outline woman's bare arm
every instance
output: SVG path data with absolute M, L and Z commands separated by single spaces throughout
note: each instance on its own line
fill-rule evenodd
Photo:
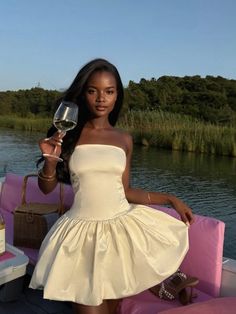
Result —
M 132 139 L 130 135 L 126 136 L 126 141 L 128 149 L 127 150 L 127 161 L 125 170 L 122 178 L 126 196 L 127 200 L 131 203 L 144 204 L 150 204 L 169 205 L 175 209 L 179 214 L 182 220 L 186 223 L 192 224 L 194 220 L 194 216 L 193 216 L 192 211 L 185 203 L 175 196 L 171 194 L 166 193 L 152 192 L 148 192 L 141 189 L 137 189 L 130 187 L 130 167 L 133 147 Z
M 55 162 L 51 162 L 48 160 L 46 158 L 43 166 L 41 170 L 39 171 L 38 176 L 38 185 L 41 191 L 45 194 L 47 194 L 53 191 L 57 185 L 58 181 L 57 182 L 56 171 L 56 164 Z
M 43 193 L 47 194 L 54 190 L 58 183 L 56 175 L 56 166 L 58 161 L 56 159 L 48 157 L 45 157 L 45 161 L 43 166 L 40 171 L 39 169 L 38 178 L 38 184 L 40 189 Z M 42 153 L 42 154 L 46 153 L 47 154 L 55 154 L 59 157 L 61 153 L 61 149 L 62 139 L 65 134 L 61 132 L 56 132 L 52 137 L 44 139 L 39 140 L 39 146 Z M 55 149 L 56 146 L 56 151 Z

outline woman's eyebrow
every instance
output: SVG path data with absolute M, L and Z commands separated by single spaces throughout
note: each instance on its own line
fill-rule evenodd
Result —
M 109 89 L 116 88 L 116 86 L 113 85 L 105 87 L 105 89 Z M 90 84 L 92 85 L 88 85 L 87 88 L 95 88 L 96 90 L 97 86 Z

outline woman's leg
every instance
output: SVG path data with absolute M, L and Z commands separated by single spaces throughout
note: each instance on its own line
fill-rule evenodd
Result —
M 111 299 L 113 300 L 109 299 L 111 300 L 106 300 L 108 305 L 109 311 L 110 314 L 116 314 L 117 312 L 118 306 L 122 299 Z
M 73 302 L 73 306 L 74 314 L 110 314 L 107 302 L 105 300 L 101 305 L 97 306 L 90 306 L 74 303 Z
M 119 299 L 116 299 L 112 300 L 104 300 L 102 304 L 98 306 L 90 306 L 74 303 L 73 304 L 74 313 L 77 314 L 116 314 L 117 309 L 120 301 L 122 301 Z

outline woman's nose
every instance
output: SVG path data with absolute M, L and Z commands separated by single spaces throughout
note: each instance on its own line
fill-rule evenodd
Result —
M 97 95 L 97 101 L 104 101 L 105 97 L 104 93 L 102 92 L 98 92 Z

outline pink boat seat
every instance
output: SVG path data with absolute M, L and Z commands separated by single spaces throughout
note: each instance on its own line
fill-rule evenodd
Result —
M 206 301 L 219 296 L 220 292 L 222 269 L 224 234 L 225 226 L 224 222 L 214 218 L 197 215 L 195 215 L 195 223 L 189 227 L 189 242 L 190 248 L 180 268 L 187 274 L 198 277 L 200 282 L 195 289 L 197 296 L 194 300 L 195 303 Z M 168 309 L 183 307 L 177 300 L 173 301 L 165 301 L 158 298 L 153 295 L 148 291 L 145 291 L 140 294 L 123 299 L 120 306 L 120 314 L 156 314 Z M 179 217 L 175 210 L 157 205 L 152 205 L 151 207 L 161 210 L 177 218 Z
M 200 281 L 196 290 L 198 295 L 194 302 L 195 303 L 202 301 L 206 302 L 211 299 L 219 296 L 221 280 L 224 234 L 225 225 L 222 221 L 209 217 L 195 215 L 195 223 L 189 227 L 189 238 L 190 248 L 180 268 L 188 274 L 198 277 Z M 155 314 L 175 308 L 185 308 L 177 301 L 163 301 L 153 295 L 147 290 L 139 294 L 125 298 L 121 303 L 120 310 L 120 314 Z M 21 202 L 22 187 L 23 177 L 15 174 L 8 173 L 2 188 L 0 202 L 0 209 L 4 216 L 6 221 L 6 239 L 11 244 L 13 240 L 13 211 Z M 45 195 L 39 190 L 36 178 L 30 178 L 27 190 L 27 201 L 55 203 L 59 200 L 59 186 L 52 193 Z M 70 207 L 73 201 L 74 196 L 71 186 L 65 186 L 64 192 L 65 198 L 65 206 Z M 38 250 L 26 248 L 21 248 L 29 257 L 31 264 L 35 265 L 37 260 Z M 155 205 L 151 206 L 157 210 L 164 211 L 178 219 L 178 214 L 172 209 Z
M 223 297 L 221 298 L 217 298 L 213 299 L 203 302 L 192 304 L 184 307 L 171 309 L 169 310 L 162 311 L 159 313 L 164 314 L 235 314 L 236 312 L 236 297 Z
M 6 211 L 13 212 L 16 206 L 18 206 L 21 202 L 22 192 L 23 176 L 11 173 L 6 174 L 6 175 L 2 190 L 0 202 L 0 206 Z M 52 203 L 59 202 L 59 184 L 53 192 L 46 195 L 42 193 L 38 187 L 37 178 L 35 177 L 30 177 L 28 180 L 26 192 L 26 202 L 39 202 Z M 65 207 L 70 207 L 73 201 L 74 195 L 71 186 L 67 185 L 64 185 L 64 191 Z
M 0 210 L 4 217 L 6 224 L 6 240 L 9 244 L 13 244 L 13 214 L 14 210 L 21 202 L 22 192 L 23 176 L 11 173 L 8 173 L 5 178 L 4 184 L 3 184 L 1 192 L 0 205 Z M 28 180 L 26 192 L 26 202 L 37 202 L 54 203 L 59 202 L 59 184 L 53 192 L 46 195 L 39 190 L 36 177 L 30 177 Z M 66 208 L 70 207 L 73 201 L 74 195 L 71 186 L 64 185 L 64 204 Z M 24 247 L 19 247 L 29 258 L 30 263 L 34 265 L 36 264 L 38 256 L 38 250 Z

